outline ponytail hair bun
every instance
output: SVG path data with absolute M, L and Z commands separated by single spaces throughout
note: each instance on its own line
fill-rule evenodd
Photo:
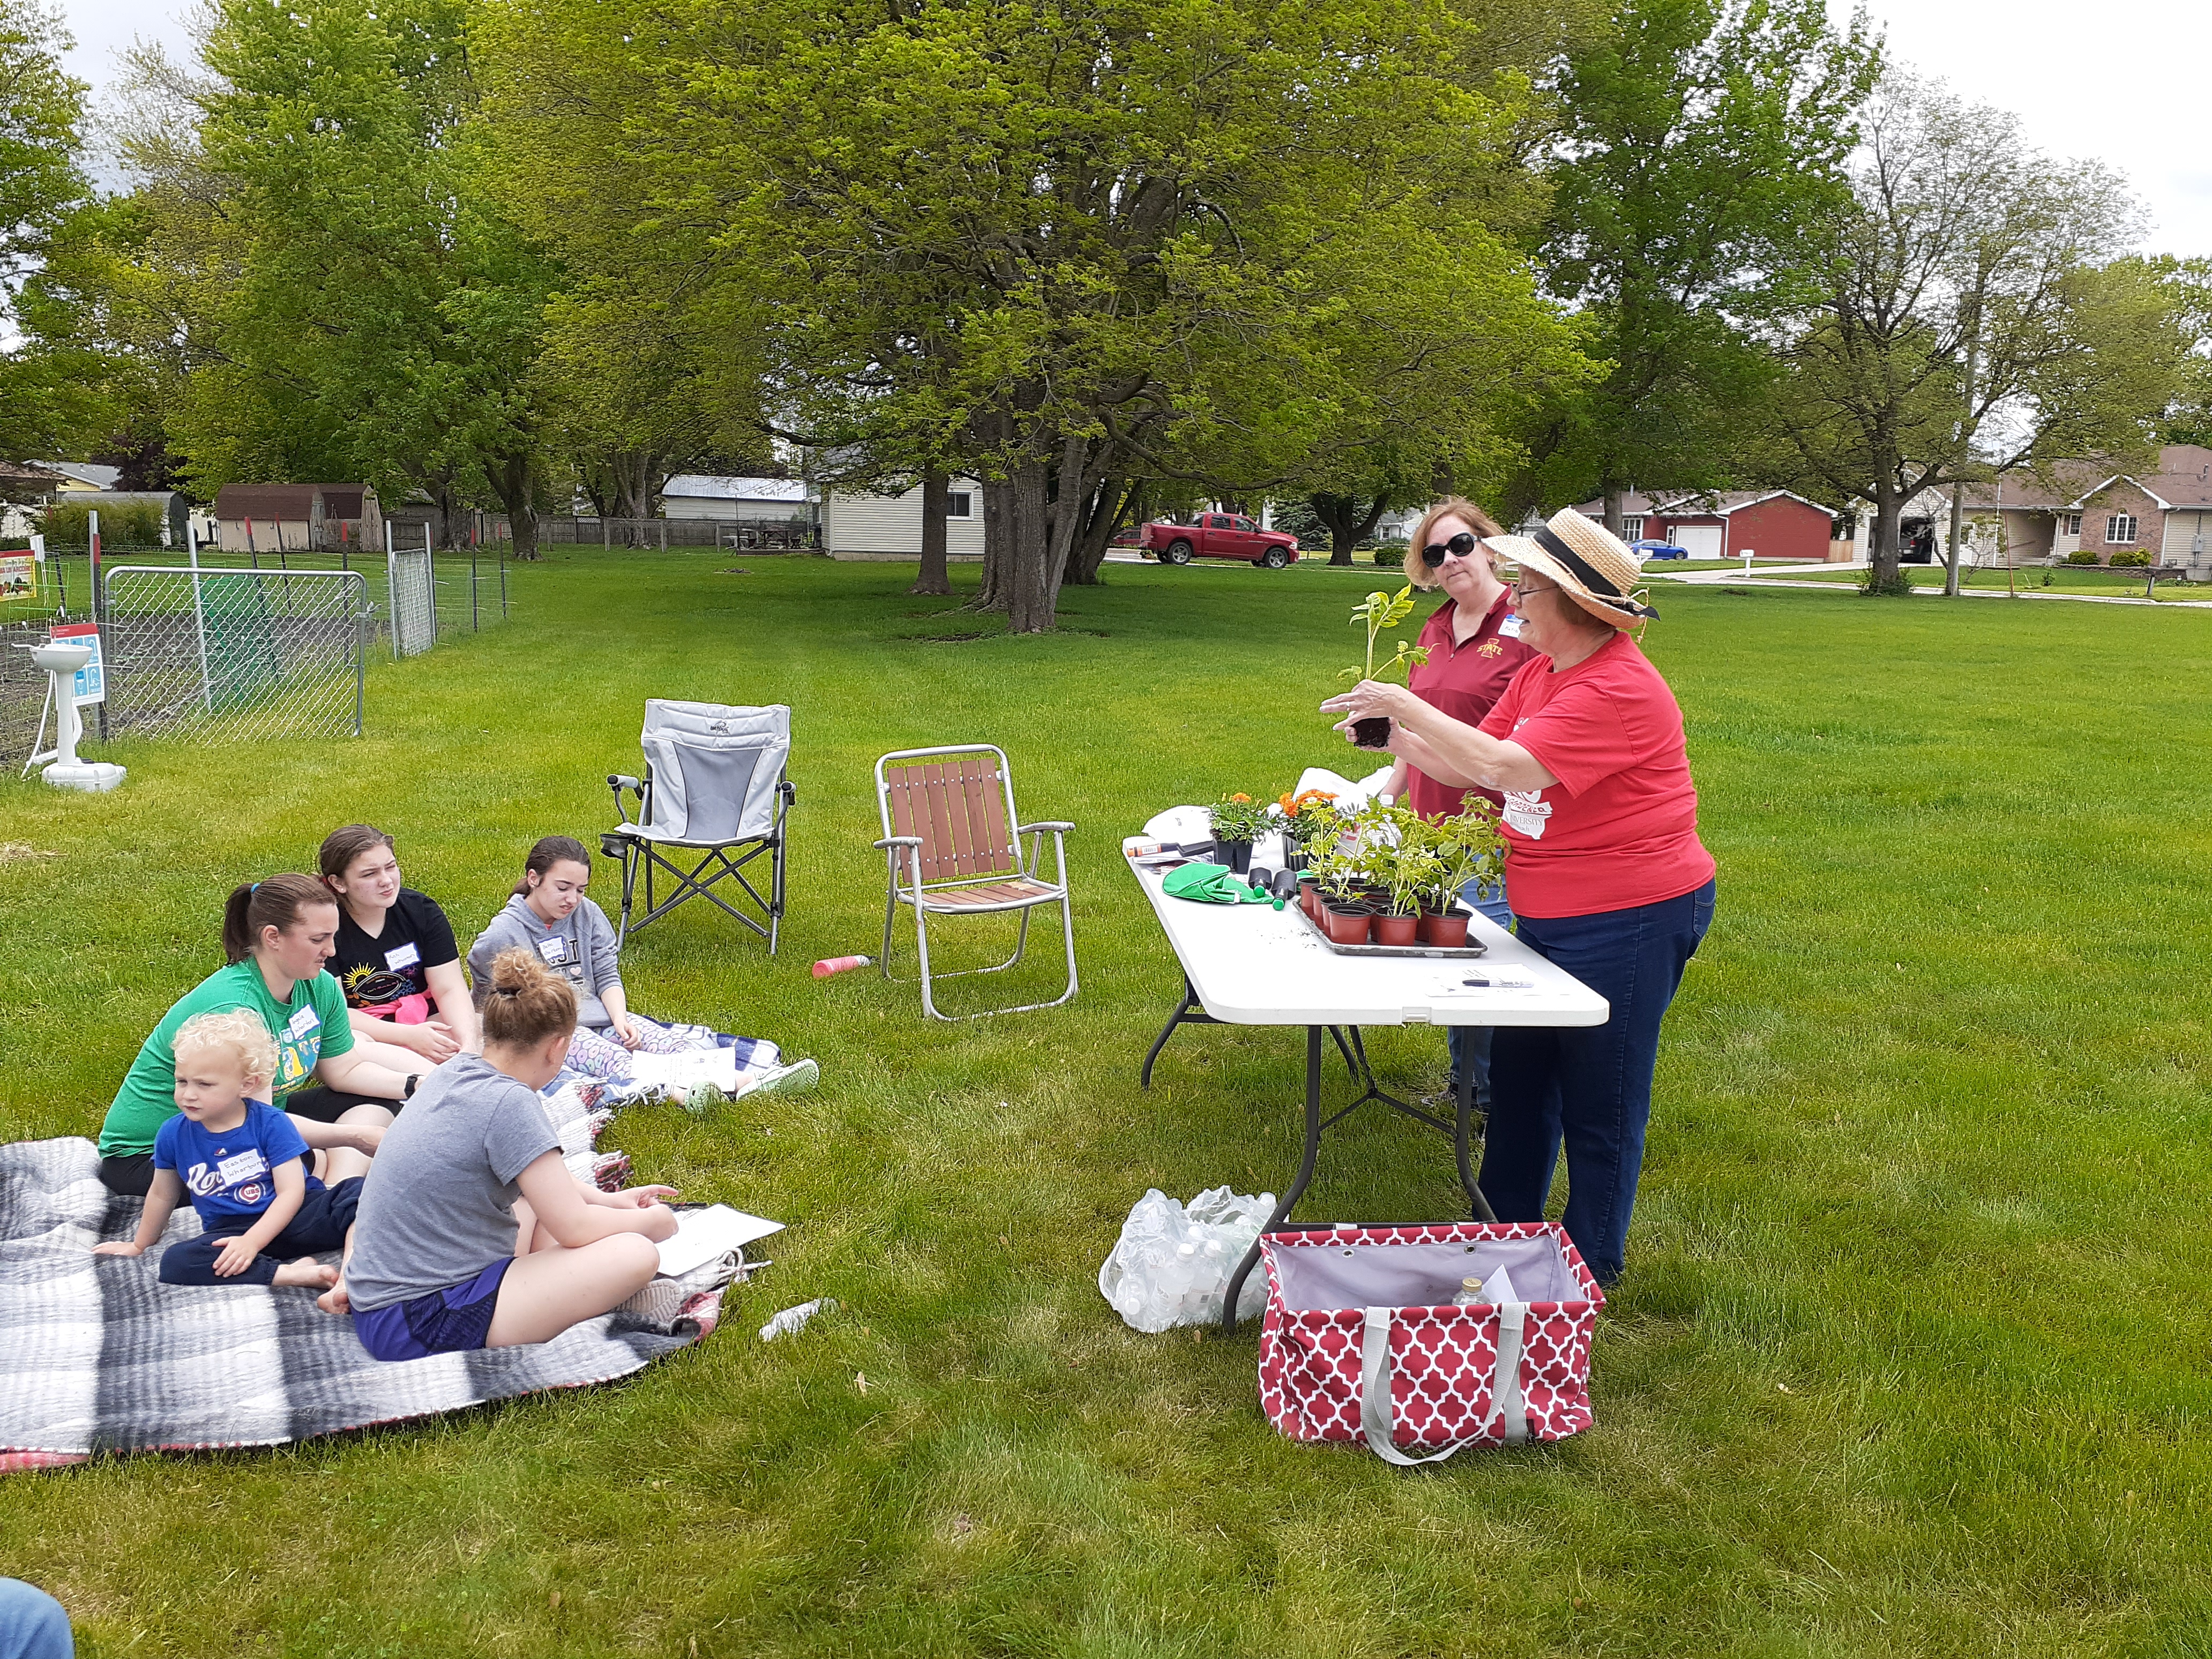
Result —
M 271 876 L 258 883 L 241 884 L 234 890 L 226 904 L 222 935 L 227 960 L 234 963 L 244 960 L 260 942 L 264 928 L 274 926 L 280 933 L 289 929 L 300 920 L 302 911 L 315 906 L 335 906 L 337 902 L 331 891 L 317 878 L 289 872 Z
M 486 1041 L 508 1047 L 530 1048 L 574 1029 L 577 1001 L 567 981 L 550 970 L 535 951 L 518 945 L 500 952 L 492 964 L 489 987 L 481 1013 Z

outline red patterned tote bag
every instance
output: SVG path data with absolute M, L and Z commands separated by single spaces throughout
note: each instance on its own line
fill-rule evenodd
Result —
M 1467 1222 L 1430 1225 L 1290 1228 L 1263 1236 L 1260 1244 L 1269 1289 L 1257 1356 L 1261 1401 L 1270 1422 L 1291 1439 L 1365 1442 L 1376 1454 L 1398 1465 L 1436 1461 L 1465 1447 L 1561 1439 L 1592 1425 L 1588 1382 L 1592 1334 L 1604 1295 L 1559 1224 Z M 1498 1288 L 1498 1301 L 1452 1305 L 1468 1278 Z

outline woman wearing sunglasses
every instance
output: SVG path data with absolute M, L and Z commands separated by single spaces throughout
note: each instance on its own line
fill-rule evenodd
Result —
M 1454 495 L 1431 507 L 1414 530 L 1406 570 L 1413 586 L 1443 590 L 1446 599 L 1428 619 L 1417 641 L 1429 654 L 1409 675 L 1410 692 L 1426 704 L 1466 726 L 1480 725 L 1516 674 L 1536 653 L 1518 637 L 1509 598 L 1483 538 L 1501 534 L 1499 527 L 1480 507 Z M 1462 811 L 1468 787 L 1432 777 L 1400 752 L 1385 790 L 1426 819 L 1437 820 Z M 1452 1074 L 1444 1097 L 1449 1099 L 1463 1075 L 1471 1077 L 1477 1103 L 1488 1108 L 1490 1028 L 1447 1027 Z M 1510 929 L 1512 920 L 1504 890 L 1469 884 L 1462 898 L 1499 926 Z M 1495 792 L 1480 790 L 1499 807 L 1503 798 Z
M 1634 593 L 1641 561 L 1601 526 L 1568 508 L 1530 538 L 1492 538 L 1492 551 L 1519 566 L 1511 590 L 1522 641 L 1538 651 L 1479 724 L 1460 721 L 1401 688 L 1367 682 L 1322 706 L 1348 719 L 1389 715 L 1393 750 L 1444 782 L 1503 791 L 1508 892 L 1521 940 L 1608 1000 L 1609 1018 L 1601 1026 L 1568 1029 L 1499 1028 L 1491 1054 L 1492 1096 L 1480 1185 L 1502 1221 L 1540 1221 L 1563 1145 L 1570 1182 L 1565 1228 L 1601 1284 L 1619 1277 L 1643 1152 L 1661 1022 L 1714 913 L 1715 863 L 1699 840 L 1681 714 L 1671 691 L 1632 636 L 1655 612 Z

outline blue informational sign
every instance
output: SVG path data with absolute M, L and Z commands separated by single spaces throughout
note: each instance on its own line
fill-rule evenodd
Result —
M 75 673 L 73 685 L 73 702 L 79 707 L 104 702 L 104 660 L 98 626 L 93 623 L 56 624 L 51 630 L 50 638 L 55 641 L 67 640 L 89 647 L 93 654 L 89 661 Z

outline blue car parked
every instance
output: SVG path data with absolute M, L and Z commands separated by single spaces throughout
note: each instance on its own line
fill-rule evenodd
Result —
M 1674 544 L 1653 540 L 1639 540 L 1631 544 L 1632 550 L 1645 559 L 1686 559 L 1689 556 L 1686 548 Z

